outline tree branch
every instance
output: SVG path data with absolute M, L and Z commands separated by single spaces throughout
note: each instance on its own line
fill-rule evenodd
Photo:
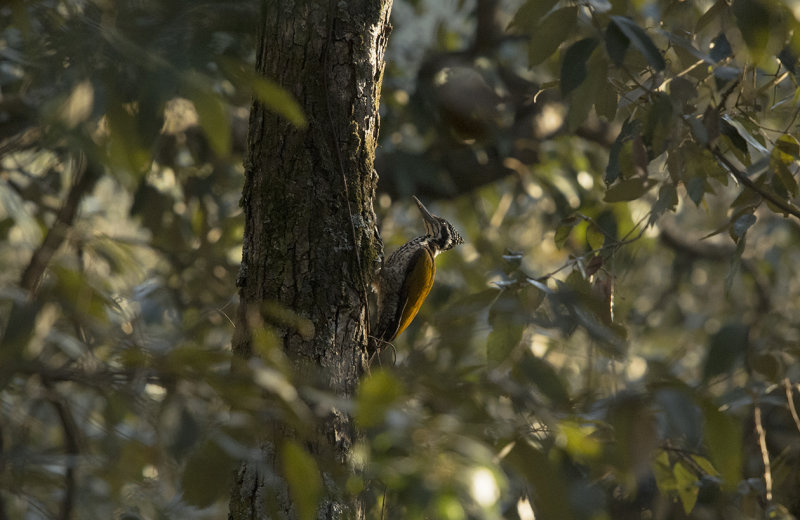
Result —
M 719 161 L 723 163 L 730 172 L 739 182 L 758 194 L 763 198 L 767 200 L 782 210 L 787 214 L 791 214 L 800 221 L 800 210 L 789 202 L 781 199 L 775 195 L 763 189 L 752 181 L 745 173 L 732 164 L 732 162 L 725 157 L 717 147 L 709 147 L 710 151 Z
M 58 518 L 62 520 L 69 520 L 72 516 L 75 500 L 76 484 L 75 469 L 77 457 L 80 451 L 79 442 L 79 431 L 70 407 L 60 395 L 55 392 L 50 381 L 43 377 L 42 384 L 48 391 L 48 398 L 58 414 L 62 428 L 66 452 L 68 456 L 66 465 L 64 493 Z
M 37 291 L 43 275 L 52 258 L 63 242 L 66 236 L 67 230 L 71 227 L 82 199 L 85 194 L 92 190 L 100 175 L 100 169 L 96 164 L 88 162 L 85 155 L 81 154 L 77 167 L 76 177 L 65 200 L 63 205 L 56 216 L 56 220 L 44 239 L 31 258 L 21 277 L 20 286 L 32 295 Z

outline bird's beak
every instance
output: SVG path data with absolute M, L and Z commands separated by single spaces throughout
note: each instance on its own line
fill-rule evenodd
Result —
M 435 218 L 427 209 L 416 196 L 411 196 L 417 205 L 422 215 L 425 225 L 427 233 L 432 235 L 437 226 L 437 222 Z

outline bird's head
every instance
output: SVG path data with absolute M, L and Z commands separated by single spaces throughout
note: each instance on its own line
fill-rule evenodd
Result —
M 457 245 L 464 243 L 464 240 L 451 224 L 443 218 L 436 216 L 429 212 L 425 206 L 414 195 L 413 199 L 417 205 L 422 215 L 426 230 L 426 235 L 432 238 L 431 243 L 440 251 L 445 251 L 451 249 Z

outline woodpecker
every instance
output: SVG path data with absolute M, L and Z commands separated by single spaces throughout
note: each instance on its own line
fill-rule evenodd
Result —
M 440 253 L 463 243 L 463 239 L 451 224 L 446 220 L 431 214 L 418 198 L 412 197 L 421 212 L 427 234 L 410 240 L 394 252 L 383 265 L 379 275 L 377 293 L 378 319 L 374 335 L 379 341 L 390 342 L 403 332 L 416 315 L 432 287 L 435 273 L 435 257 Z

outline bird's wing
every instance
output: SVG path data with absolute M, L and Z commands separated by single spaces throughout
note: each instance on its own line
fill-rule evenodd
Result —
M 433 285 L 435 273 L 435 264 L 433 255 L 426 249 L 421 249 L 412 261 L 400 291 L 400 298 L 399 303 L 400 317 L 397 330 L 391 339 L 393 339 L 400 335 L 413 320 L 430 291 Z

